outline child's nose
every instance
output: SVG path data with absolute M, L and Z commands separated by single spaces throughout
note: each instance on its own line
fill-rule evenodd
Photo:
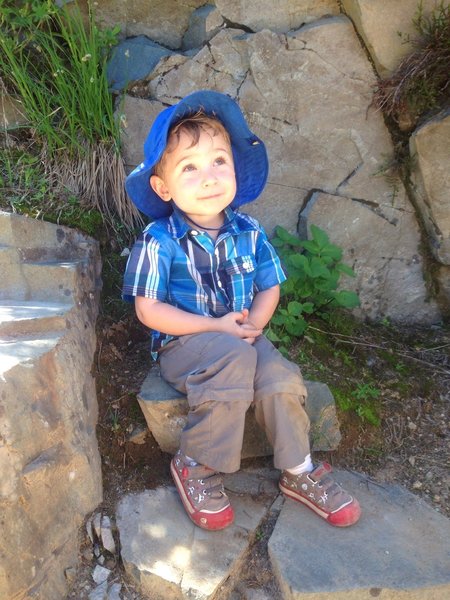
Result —
M 206 169 L 203 176 L 203 185 L 204 187 L 208 187 L 215 184 L 217 182 L 217 178 L 215 173 L 214 173 L 213 169 Z

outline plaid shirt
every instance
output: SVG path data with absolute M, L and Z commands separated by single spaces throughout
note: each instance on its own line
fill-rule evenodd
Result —
M 133 301 L 135 296 L 142 296 L 165 302 L 191 313 L 219 318 L 229 312 L 250 308 L 255 294 L 283 282 L 286 278 L 278 257 L 261 226 L 252 217 L 226 208 L 225 221 L 215 243 L 209 235 L 191 228 L 176 208 L 170 217 L 159 219 L 148 225 L 136 241 L 129 257 L 124 278 L 123 291 L 124 300 Z M 156 357 L 159 349 L 174 337 L 154 330 L 152 334 L 152 357 Z

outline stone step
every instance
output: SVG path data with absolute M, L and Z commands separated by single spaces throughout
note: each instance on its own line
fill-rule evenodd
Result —
M 357 525 L 344 529 L 334 528 L 318 517 L 309 509 L 290 499 L 285 501 L 269 543 L 269 553 L 273 568 L 285 600 L 372 600 L 375 596 L 388 600 L 442 600 L 450 598 L 450 521 L 401 486 L 378 483 L 365 476 L 347 472 L 338 472 L 335 477 L 343 486 L 357 497 L 362 507 L 362 516 Z
M 206 600 L 213 597 L 227 578 L 234 575 L 238 576 L 244 555 L 255 534 L 257 528 L 269 509 L 278 493 L 272 471 L 261 469 L 227 476 L 224 482 L 235 511 L 235 522 L 223 531 L 209 532 L 196 527 L 186 515 L 175 487 L 164 487 L 135 494 L 128 494 L 120 502 L 117 509 L 116 520 L 120 536 L 121 556 L 125 569 L 131 580 L 139 587 L 145 598 L 153 600 L 180 600 L 184 598 L 194 598 L 198 600 Z
M 186 423 L 188 408 L 186 397 L 168 384 L 161 376 L 158 366 L 153 366 L 144 382 L 138 395 L 138 400 L 149 428 L 160 447 L 164 451 L 174 454 L 178 449 L 181 432 Z M 341 437 L 335 407 L 334 399 L 328 387 L 323 383 L 311 381 L 305 381 L 308 392 L 306 408 L 311 421 L 311 442 L 313 450 L 333 450 L 338 447 Z M 272 449 L 264 433 L 255 421 L 254 412 L 251 408 L 247 413 L 242 454 L 242 458 L 272 455 Z
M 276 521 L 269 543 L 269 554 L 273 572 L 284 600 L 371 600 L 377 597 L 387 600 L 442 600 L 450 598 L 450 521 L 404 488 L 377 482 L 361 474 L 337 470 L 334 474 L 337 480 L 358 497 L 362 507 L 362 518 L 354 526 L 342 529 L 331 526 L 303 505 L 277 494 L 278 471 L 270 469 L 244 469 L 238 473 L 225 476 L 224 483 L 237 514 L 236 523 L 222 532 L 206 532 L 191 524 L 174 487 L 165 487 L 125 496 L 119 503 L 116 517 L 120 537 L 122 560 L 128 574 L 147 600 L 182 600 L 192 598 L 203 600 L 236 597 L 227 593 L 240 582 L 240 574 L 245 568 L 245 552 L 254 538 L 259 523 L 268 515 Z M 265 598 L 265 591 L 255 588 L 252 598 Z M 228 579 L 226 595 L 221 595 L 221 584 Z
M 25 336 L 18 339 L 14 337 L 2 337 L 0 340 L 0 380 L 6 381 L 6 373 L 19 365 L 27 365 L 32 367 L 35 361 L 53 349 L 64 335 L 65 331 L 53 331 L 51 332 L 37 333 Z
M 7 336 L 22 337 L 26 335 L 35 334 L 47 331 L 63 330 L 67 326 L 66 315 L 73 308 L 73 304 L 43 302 L 35 301 L 21 302 L 10 300 L 0 300 L 0 336 Z

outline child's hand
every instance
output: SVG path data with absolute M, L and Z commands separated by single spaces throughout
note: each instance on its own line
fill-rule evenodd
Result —
M 242 313 L 243 317 L 242 323 L 241 325 L 243 329 L 245 329 L 249 331 L 253 331 L 258 330 L 254 324 L 250 321 L 248 317 L 249 315 L 249 310 L 247 309 L 243 309 Z M 244 340 L 249 343 L 252 344 L 254 343 L 257 336 L 252 337 L 248 336 L 250 337 L 245 337 Z M 259 335 L 262 333 L 262 329 L 258 329 L 261 332 L 257 335 Z
M 252 344 L 257 336 L 262 334 L 262 330 L 257 328 L 248 321 L 248 310 L 245 309 L 241 312 L 231 312 L 217 319 L 220 324 L 220 331 L 234 335 Z

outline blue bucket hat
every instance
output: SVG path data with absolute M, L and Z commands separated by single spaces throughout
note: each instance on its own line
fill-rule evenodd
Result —
M 227 95 L 215 91 L 203 90 L 188 95 L 176 104 L 165 109 L 156 117 L 144 144 L 144 161 L 133 170 L 126 179 L 125 187 L 128 194 L 139 210 L 153 219 L 169 216 L 172 211 L 172 204 L 164 201 L 154 192 L 150 185 L 149 179 L 156 164 L 161 158 L 166 147 L 170 128 L 182 119 L 194 115 L 200 110 L 207 115 L 218 119 L 226 129 L 230 137 L 236 177 L 237 191 L 230 207 L 236 208 L 257 198 L 265 187 L 268 175 L 268 159 L 264 144 L 256 135 L 251 132 L 237 103 Z

